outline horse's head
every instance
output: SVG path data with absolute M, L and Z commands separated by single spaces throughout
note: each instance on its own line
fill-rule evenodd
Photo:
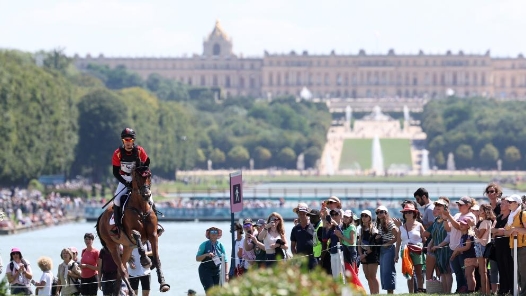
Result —
M 148 201 L 152 195 L 151 192 L 150 185 L 151 187 L 151 172 L 148 166 L 139 166 L 134 170 L 133 177 L 132 176 L 134 184 L 135 183 L 134 187 L 136 186 L 139 190 L 139 192 L 141 196 L 144 201 Z

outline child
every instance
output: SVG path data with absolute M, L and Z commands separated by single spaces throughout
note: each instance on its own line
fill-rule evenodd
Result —
M 35 295 L 47 295 L 45 296 L 53 295 L 52 292 L 53 275 L 51 271 L 52 267 L 52 262 L 51 258 L 47 257 L 40 257 L 37 262 L 38 266 L 43 272 L 41 277 L 40 282 L 35 282 L 35 280 L 31 280 L 31 283 L 37 287 L 36 292 L 38 293 Z
M 489 287 L 487 279 L 487 261 L 484 257 L 485 248 L 487 244 L 490 240 L 491 229 L 496 218 L 490 205 L 488 204 L 484 204 L 480 206 L 479 220 L 477 223 L 475 230 L 476 239 L 475 240 L 475 251 L 478 263 L 478 269 L 480 274 L 481 290 L 481 294 L 489 294 Z
M 475 284 L 474 271 L 477 266 L 478 268 L 478 263 L 475 252 L 474 243 L 474 234 L 469 224 L 468 218 L 461 218 L 459 222 L 460 226 L 460 230 L 462 234 L 459 245 L 455 249 L 450 260 L 452 261 L 457 256 L 462 256 L 464 262 L 465 272 L 465 276 L 467 281 L 468 287 L 468 293 L 473 293 L 475 288 Z

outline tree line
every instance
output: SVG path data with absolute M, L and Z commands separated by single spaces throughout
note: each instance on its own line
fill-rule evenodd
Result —
M 422 117 L 422 127 L 427 136 L 427 146 L 432 160 L 437 167 L 443 169 L 447 166 L 448 155 L 452 153 L 456 169 L 476 168 L 493 170 L 498 168 L 497 163 L 500 159 L 503 170 L 526 169 L 526 163 L 524 157 L 526 142 L 526 118 L 520 113 L 526 106 L 526 102 L 520 101 L 504 101 L 486 98 L 471 98 L 465 99 L 452 97 L 447 99 L 430 101 L 425 105 Z
M 224 168 L 229 169 L 248 168 L 251 159 L 255 168 L 279 167 L 295 169 L 297 157 L 304 153 L 305 167 L 314 167 L 321 155 L 331 118 L 326 105 L 298 100 L 292 97 L 276 98 L 270 102 L 246 97 L 221 98 L 220 89 L 193 87 L 153 74 L 145 79 L 121 66 L 110 68 L 106 66 L 90 65 L 86 72 L 79 72 L 61 50 L 32 54 L 4 49 L 0 54 L 0 109 L 0 133 L 5 137 L 0 143 L 1 154 L 0 185 L 26 184 L 29 180 L 50 174 L 63 174 L 70 178 L 80 175 L 97 182 L 111 178 L 111 154 L 120 144 L 120 132 L 125 127 L 131 127 L 137 131 L 137 143 L 145 148 L 152 160 L 151 166 L 154 174 L 166 178 L 174 178 L 175 169 L 207 169 L 209 159 L 214 169 Z M 35 62 L 36 55 L 42 59 L 41 64 Z

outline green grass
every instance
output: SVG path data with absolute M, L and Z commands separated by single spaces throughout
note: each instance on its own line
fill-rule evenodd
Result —
M 410 149 L 411 145 L 410 139 L 380 139 L 380 143 L 382 150 L 384 161 L 384 166 L 387 170 L 391 164 L 405 164 L 410 166 L 408 167 L 412 167 L 412 161 Z
M 364 170 L 371 168 L 372 164 L 372 139 L 346 139 L 343 144 L 342 153 L 341 155 L 339 168 L 342 170 L 349 169 L 357 169 L 357 164 L 359 164 L 360 168 Z
M 358 169 L 357 163 L 362 170 L 369 170 L 372 166 L 372 139 L 345 139 L 343 145 L 339 168 L 343 170 L 348 169 Z M 409 139 L 380 139 L 380 143 L 382 150 L 384 161 L 384 166 L 387 170 L 391 164 L 405 164 L 412 167 L 412 162 L 410 148 L 411 143 Z

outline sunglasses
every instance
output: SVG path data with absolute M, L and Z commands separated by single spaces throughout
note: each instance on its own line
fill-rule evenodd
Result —
M 252 228 L 252 224 L 251 223 L 247 223 L 242 226 L 245 228 Z
M 401 213 L 406 214 L 411 214 L 414 212 L 410 211 L 404 211 Z
M 125 138 L 121 140 L 123 140 L 123 142 L 134 142 L 134 139 L 132 138 Z
M 487 194 L 493 194 L 497 192 L 492 190 L 490 191 L 486 191 Z
M 219 233 L 218 230 L 210 230 L 210 232 L 208 233 L 213 234 L 218 234 Z
M 335 214 L 331 214 L 329 215 L 334 217 L 335 216 L 339 216 L 339 213 L 333 213 Z
M 377 211 L 376 213 L 377 215 L 382 214 L 386 214 L 386 212 L 382 210 L 383 211 Z
M 369 217 L 369 215 L 365 214 L 361 214 L 361 217 Z

